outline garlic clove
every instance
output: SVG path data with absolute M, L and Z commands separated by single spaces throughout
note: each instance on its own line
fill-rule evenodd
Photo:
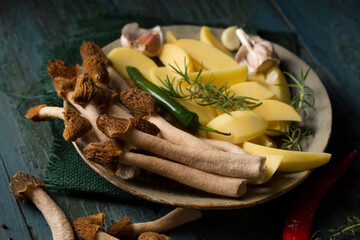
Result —
M 162 44 L 162 35 L 161 31 L 160 26 L 156 26 L 149 30 L 139 27 L 138 23 L 134 22 L 125 25 L 122 30 L 122 34 L 120 38 L 120 42 L 122 47 L 126 47 L 133 48 L 141 52 L 150 57 L 156 56 L 160 52 Z

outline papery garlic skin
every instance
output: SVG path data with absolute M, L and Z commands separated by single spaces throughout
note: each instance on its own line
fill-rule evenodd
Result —
M 163 39 L 161 31 L 160 26 L 156 26 L 149 30 L 139 27 L 138 23 L 134 22 L 125 25 L 122 29 L 122 34 L 120 38 L 120 42 L 122 47 L 133 48 L 141 52 L 150 57 L 153 57 L 159 54 L 161 50 Z

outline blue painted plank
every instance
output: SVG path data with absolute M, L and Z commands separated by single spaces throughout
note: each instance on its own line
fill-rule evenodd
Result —
M 0 33 L 5 38 L 0 40 L 0 86 L 12 92 L 21 93 L 26 92 L 38 82 L 43 50 L 56 41 L 70 36 L 72 32 L 72 27 L 76 20 L 73 16 L 95 18 L 98 11 L 127 14 L 135 13 L 146 14 L 152 14 L 178 21 L 186 19 L 215 24 L 231 25 L 244 22 L 249 22 L 262 29 L 282 31 L 288 29 L 269 2 L 265 1 L 214 1 L 142 1 L 118 0 L 116 1 L 100 1 L 100 5 L 86 1 L 77 1 L 75 5 L 70 1 L 46 1 L 39 5 L 31 1 L 24 2 L 0 1 L 0 27 Z M 173 239 L 229 239 L 233 238 L 254 239 L 277 239 L 281 238 L 281 229 L 289 204 L 294 196 L 293 192 L 268 203 L 254 208 L 229 211 L 210 211 L 205 213 L 203 219 L 170 232 Z M 47 124 L 35 124 L 27 122 L 22 117 L 29 106 L 40 103 L 36 100 L 26 101 L 18 108 L 20 99 L 6 96 L 0 92 L 0 100 L 1 104 L 0 121 L 9 127 L 0 130 L 0 152 L 4 154 L 3 158 L 6 169 L 11 175 L 20 170 L 25 170 L 37 176 L 43 177 L 43 170 L 48 158 L 50 137 Z M 51 192 L 51 195 L 64 210 L 71 221 L 75 218 L 102 211 L 107 214 L 106 222 L 107 226 L 111 223 L 125 216 L 130 217 L 134 222 L 152 220 L 166 213 L 169 208 L 163 206 L 151 207 L 119 203 L 110 199 L 104 199 L 94 196 L 81 196 L 68 193 Z M 50 233 L 47 225 L 33 205 L 20 205 L 27 221 L 33 229 L 36 239 L 49 239 Z M 304 44 L 301 55 L 305 59 L 320 73 L 325 72 L 316 57 L 312 55 L 313 51 Z M 298 36 L 302 39 L 309 33 L 299 31 Z M 13 200 L 9 197 L 5 197 L 6 204 Z M 296 23 L 296 19 L 290 22 L 291 27 Z M 36 94 L 36 88 L 28 94 Z M 324 218 L 317 222 L 328 222 Z M 263 225 L 260 232 L 258 225 Z M 339 209 L 334 212 L 338 213 L 343 210 Z M 327 79 L 325 75 L 320 77 Z
M 0 239 L 6 239 L 10 238 L 17 239 L 30 239 L 30 234 L 23 218 L 23 214 L 19 208 L 17 202 L 10 196 L 9 189 L 9 177 L 4 166 L 3 161 L 1 154 L 0 155 L 0 197 L 0 214 L 0 225 L 6 224 L 6 228 L 0 227 Z

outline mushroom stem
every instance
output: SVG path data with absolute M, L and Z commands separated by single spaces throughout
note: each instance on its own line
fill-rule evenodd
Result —
M 206 192 L 224 196 L 237 197 L 242 196 L 246 191 L 246 185 L 247 181 L 246 179 L 223 176 L 207 172 L 171 161 L 160 158 L 130 152 L 126 152 L 120 157 L 119 162 L 137 167 L 148 171 L 174 180 L 183 184 Z
M 187 223 L 198 219 L 202 217 L 201 211 L 196 209 L 192 209 L 182 208 L 178 207 L 159 219 L 152 221 L 140 223 L 133 223 L 133 228 L 136 235 L 145 232 L 154 232 L 158 233 L 167 231 Z
M 148 171 L 174 180 L 181 183 L 203 191 L 215 194 L 234 197 L 238 197 L 242 195 L 246 192 L 246 179 L 227 177 L 203 171 L 193 168 L 174 162 L 157 157 L 130 152 L 124 152 L 121 146 L 115 141 L 109 141 L 111 142 L 99 143 L 90 143 L 84 150 L 84 154 L 89 160 L 100 163 L 109 168 L 112 169 L 116 168 L 116 163 L 121 163 L 137 167 Z
M 53 235 L 53 239 L 56 240 L 70 239 L 74 239 L 73 231 L 70 224 L 65 215 L 60 208 L 49 196 L 40 186 L 32 190 L 27 190 L 25 193 L 27 196 L 43 214 L 46 221 L 48 223 Z
M 20 200 L 24 202 L 30 199 L 35 205 L 42 213 L 48 224 L 52 232 L 54 240 L 61 240 L 65 239 L 69 240 L 73 240 L 75 239 L 73 231 L 70 223 L 63 212 L 60 208 L 50 197 L 43 189 L 45 186 L 41 180 L 37 178 L 23 172 L 19 172 L 12 177 L 9 188 L 11 193 L 15 199 Z
M 204 138 L 200 138 L 204 141 L 226 152 L 229 152 L 241 154 L 245 154 L 252 155 L 250 154 L 237 145 L 234 144 L 226 141 L 213 139 Z
M 220 151 L 204 151 L 191 147 L 180 146 L 163 139 L 156 137 L 133 128 L 128 128 L 124 132 L 123 120 L 103 114 L 98 117 L 97 124 L 98 128 L 110 138 L 116 138 L 134 145 L 141 149 L 149 151 L 158 155 L 204 171 L 220 174 L 220 175 L 244 178 L 264 178 L 266 174 L 265 158 L 260 156 L 238 154 Z
M 119 238 L 114 237 L 111 235 L 102 231 L 97 231 L 97 232 L 93 240 L 119 240 Z
M 179 226 L 195 220 L 199 219 L 202 215 L 200 211 L 195 209 L 187 209 L 178 207 L 166 215 L 156 220 L 147 222 L 139 223 L 132 223 L 129 219 L 125 217 L 124 219 L 118 221 L 114 224 L 108 228 L 108 233 L 121 239 L 132 239 L 136 236 L 143 233 L 148 232 L 152 232 L 157 233 L 167 231 Z
M 51 117 L 59 118 L 65 121 L 65 128 L 63 132 L 63 136 L 66 141 L 74 141 L 83 136 L 87 135 L 92 128 L 91 123 L 84 117 L 74 110 L 67 108 L 55 107 L 51 107 L 44 105 L 40 105 L 30 108 L 27 113 L 25 118 L 35 121 L 47 121 Z

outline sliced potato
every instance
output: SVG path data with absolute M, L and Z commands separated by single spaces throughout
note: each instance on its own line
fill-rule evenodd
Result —
M 207 26 L 203 26 L 200 31 L 200 41 L 208 44 L 213 46 L 221 51 L 227 55 L 231 57 L 233 57 L 232 55 L 225 47 L 220 41 Z
M 239 64 L 231 57 L 222 52 L 218 49 L 208 44 L 192 39 L 180 39 L 175 43 L 182 48 L 188 53 L 191 58 L 199 64 L 203 64 L 203 67 L 208 70 L 213 70 L 225 68 L 234 67 Z
M 291 106 L 280 101 L 276 100 L 269 99 L 267 100 L 261 100 L 262 104 L 251 111 L 255 112 L 261 116 L 268 121 L 300 121 L 302 120 L 300 114 Z
M 220 87 L 224 85 L 226 82 L 227 86 L 229 86 L 242 82 L 244 82 L 247 78 L 247 76 L 248 70 L 246 65 L 237 65 L 237 66 L 226 68 L 214 70 L 210 71 L 211 70 L 205 70 L 201 72 L 200 78 L 199 78 L 201 82 L 205 83 L 209 81 L 210 78 L 212 80 L 212 84 L 219 88 Z M 198 76 L 199 72 L 193 72 L 188 74 L 189 78 L 194 81 L 197 76 Z
M 303 152 L 285 150 L 267 147 L 248 142 L 243 143 L 243 149 L 248 152 L 253 154 L 264 155 L 282 155 L 283 158 L 279 166 L 278 171 L 295 172 L 302 171 L 315 168 L 323 165 L 327 163 L 331 159 L 331 154 L 325 153 Z
M 235 95 L 236 96 L 245 96 L 257 99 L 261 101 L 261 100 L 274 98 L 275 94 L 260 84 L 256 82 L 251 82 L 248 81 L 239 83 L 236 84 L 231 86 L 230 89 Z
M 156 63 L 150 58 L 146 56 L 142 53 L 134 49 L 130 48 L 114 48 L 107 56 L 111 61 L 113 65 L 114 70 L 124 78 L 130 78 L 125 67 L 130 66 L 136 67 L 146 79 L 150 79 L 150 73 L 152 69 L 157 67 Z
M 232 142 L 230 143 L 238 144 L 243 142 L 254 138 L 262 134 L 266 131 L 267 127 L 267 121 L 257 114 L 253 112 L 249 111 L 235 111 L 230 113 L 231 115 L 225 113 L 215 118 L 208 123 L 207 126 L 225 133 L 229 132 L 231 135 L 229 136 L 208 132 L 208 137 L 214 139 L 222 140 Z
M 165 35 L 166 41 L 168 43 L 175 43 L 178 39 L 178 38 L 173 32 L 169 31 L 167 31 Z
M 158 56 L 160 60 L 164 65 L 165 66 L 169 68 L 173 71 L 173 70 L 170 66 L 170 65 L 176 68 L 177 70 L 178 68 L 183 72 L 185 72 L 185 68 L 187 65 L 187 69 L 189 73 L 194 71 L 194 67 L 190 58 L 188 54 L 180 47 L 175 44 L 171 43 L 167 43 L 165 44 L 164 44 L 161 51 Z

